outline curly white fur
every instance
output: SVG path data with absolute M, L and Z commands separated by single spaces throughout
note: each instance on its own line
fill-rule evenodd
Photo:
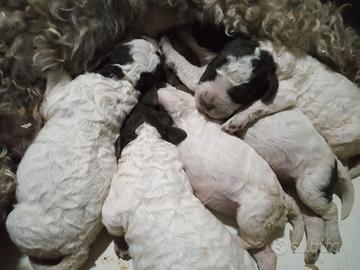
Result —
M 176 126 L 186 131 L 188 136 L 185 140 L 178 145 L 179 152 L 195 193 L 204 204 L 216 210 L 236 216 L 239 227 L 239 234 L 248 249 L 260 248 L 271 243 L 276 232 L 283 229 L 289 215 L 295 229 L 292 241 L 294 249 L 301 242 L 304 224 L 298 209 L 293 200 L 284 193 L 275 175 L 266 162 L 250 147 L 242 141 L 221 131 L 219 124 L 207 121 L 205 117 L 196 110 L 194 98 L 189 94 L 171 87 L 158 90 L 159 99 L 173 119 Z M 260 269 L 273 269 L 276 264 L 273 260 L 269 266 L 259 261 Z
M 88 248 L 101 228 L 101 208 L 110 188 L 110 181 L 117 167 L 114 144 L 118 136 L 121 125 L 138 100 L 139 92 L 133 87 L 139 81 L 140 75 L 127 72 L 128 69 L 152 73 L 160 62 L 160 58 L 155 47 L 149 42 L 143 39 L 136 39 L 128 43 L 115 47 L 109 61 L 104 64 L 101 71 L 113 71 L 113 67 L 123 76 L 121 69 L 125 69 L 125 78 L 131 81 L 116 79 L 116 74 L 110 73 L 115 78 L 108 78 L 96 73 L 87 73 L 72 80 L 65 74 L 49 73 L 47 88 L 43 105 L 43 114 L 47 121 L 32 144 L 25 153 L 17 172 L 16 206 L 9 215 L 6 224 L 10 237 L 22 252 L 37 259 L 62 259 L 58 265 L 53 266 L 54 269 L 78 269 L 87 258 Z M 41 266 L 32 260 L 34 267 L 41 269 Z M 125 66 L 114 64 L 114 61 L 127 64 Z
M 9 214 L 6 225 L 11 239 L 25 254 L 40 258 L 50 258 L 65 257 L 55 269 L 77 269 L 87 258 L 88 247 L 101 229 L 100 211 L 107 194 L 112 176 L 116 169 L 116 163 L 114 143 L 123 120 L 137 102 L 138 92 L 127 81 L 118 81 L 104 77 L 98 74 L 89 73 L 78 77 L 70 82 L 68 78 L 60 79 L 54 86 L 50 83 L 44 104 L 44 112 L 47 122 L 25 154 L 19 166 L 17 173 L 17 186 L 16 195 L 17 203 L 13 211 Z
M 135 270 L 152 269 L 164 270 L 176 268 L 185 270 L 192 269 L 220 269 L 225 270 L 256 269 L 253 260 L 241 246 L 237 238 L 206 209 L 194 195 L 175 146 L 163 140 L 156 129 L 145 122 L 136 129 L 137 138 L 128 144 L 122 152 L 117 172 L 112 180 L 109 194 L 104 204 L 102 212 L 102 221 L 110 234 L 118 236 L 124 235 L 129 247 L 129 252 L 133 260 Z
M 278 43 L 300 48 L 320 59 L 331 63 L 333 67 L 355 81 L 360 79 L 359 71 L 360 55 L 359 36 L 354 30 L 344 27 L 340 11 L 334 4 L 322 4 L 320 0 L 190 0 L 140 0 L 114 1 L 92 0 L 2 0 L 0 8 L 0 81 L 1 94 L 0 99 L 1 106 L 10 103 L 12 115 L 18 115 L 20 110 L 26 109 L 26 114 L 35 116 L 32 122 L 36 132 L 40 129 L 41 121 L 38 106 L 43 94 L 40 90 L 44 88 L 43 71 L 51 69 L 64 69 L 76 75 L 94 69 L 106 53 L 119 40 L 130 34 L 147 34 L 158 35 L 176 25 L 197 20 L 222 25 L 230 32 L 240 32 L 268 38 Z M 1 166 L 14 172 L 19 160 L 11 156 L 15 146 L 5 145 L 8 153 L 7 158 L 12 164 L 1 162 Z M 29 132 L 29 137 L 23 140 L 26 147 L 34 137 L 34 134 Z M 8 178 L 3 173 L 1 177 Z

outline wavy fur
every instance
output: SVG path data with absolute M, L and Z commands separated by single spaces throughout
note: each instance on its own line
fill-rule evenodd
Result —
M 345 28 L 341 14 L 342 8 L 338 8 L 335 4 L 331 3 L 322 4 L 320 0 L 254 0 L 256 1 L 244 0 L 240 1 L 234 0 L 225 0 L 221 1 L 209 0 L 203 0 L 202 3 L 206 13 L 212 21 L 224 25 L 228 33 L 240 32 L 261 37 L 265 37 L 290 47 L 297 47 L 325 62 L 330 65 L 336 70 L 342 73 L 359 84 L 360 48 L 359 46 L 360 42 L 359 36 L 352 28 Z
M 125 1 L 77 0 L 0 0 L 0 34 L 2 38 L 0 42 L 0 114 L 19 118 L 24 117 L 19 111 L 32 118 L 34 130 L 31 134 L 36 134 L 41 124 L 41 117 L 38 107 L 43 95 L 45 72 L 54 69 L 65 69 L 74 75 L 93 70 L 112 46 L 133 32 L 138 31 L 137 22 L 148 10 L 166 10 L 181 24 L 195 19 L 223 25 L 230 32 L 241 32 L 262 37 L 266 37 L 289 46 L 296 46 L 326 62 L 349 78 L 359 83 L 360 44 L 359 37 L 354 30 L 344 27 L 340 10 L 333 4 L 323 4 L 318 0 L 190 0 L 129 0 Z M 0 142 L 8 154 L 0 160 L 0 166 L 14 172 L 18 161 L 12 159 L 13 149 L 8 146 L 10 142 Z M 23 145 L 27 146 L 32 140 L 34 136 L 25 136 Z M 8 175 L 1 171 L 0 179 L 7 179 Z M 22 126 L 17 126 L 17 134 L 21 134 Z

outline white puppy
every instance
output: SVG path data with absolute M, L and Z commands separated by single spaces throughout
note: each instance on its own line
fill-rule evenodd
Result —
M 248 249 L 256 249 L 268 247 L 278 232 L 282 232 L 288 218 L 294 227 L 291 241 L 294 249 L 298 246 L 301 241 L 304 228 L 303 220 L 300 216 L 299 210 L 294 201 L 284 193 L 274 173 L 265 161 L 250 147 L 242 141 L 221 131 L 220 125 L 209 121 L 195 109 L 195 100 L 191 95 L 169 86 L 158 91 L 159 101 L 170 114 L 176 126 L 187 132 L 187 138 L 178 145 L 178 149 L 196 196 L 206 205 L 216 210 L 236 217 L 239 228 L 239 233 L 244 246 Z M 265 259 L 261 251 L 257 258 L 260 269 L 276 269 L 276 257 L 274 253 L 270 253 Z M 272 252 L 269 248 L 266 252 Z
M 251 146 L 266 160 L 282 182 L 284 184 L 294 182 L 300 200 L 317 214 L 325 220 L 324 234 L 324 243 L 329 252 L 337 252 L 342 244 L 337 222 L 338 218 L 336 205 L 332 203 L 332 196 L 335 190 L 341 197 L 343 204 L 342 218 L 348 217 L 354 201 L 354 190 L 347 171 L 336 158 L 324 139 L 320 136 L 307 117 L 300 111 L 296 109 L 291 109 L 271 115 L 261 119 L 246 130 L 242 136 L 243 140 Z M 193 91 L 203 90 L 200 95 L 200 107 L 201 111 L 210 114 L 222 110 L 216 98 L 221 96 L 221 88 L 223 81 L 218 79 L 207 82 L 208 91 L 201 87 L 202 83 L 191 86 Z M 181 76 L 182 81 L 188 81 L 185 73 L 178 72 L 179 68 L 184 69 L 190 64 L 173 50 L 168 43 L 163 43 L 163 47 L 166 47 L 167 62 L 175 68 L 175 72 Z M 246 93 L 253 90 L 253 94 L 260 90 L 255 87 L 262 81 L 265 82 L 269 80 L 269 73 L 274 75 L 275 65 L 269 61 L 266 66 L 261 66 L 261 71 L 256 74 L 249 83 Z M 215 96 L 211 103 L 212 109 L 205 108 L 202 99 L 207 99 L 215 88 L 219 94 Z M 219 58 L 215 58 L 213 64 L 217 63 L 219 70 L 231 70 L 226 65 L 226 61 L 222 62 L 222 67 L 218 61 L 221 57 L 227 59 L 224 50 Z M 235 78 L 246 72 L 245 68 L 232 70 L 231 76 Z M 242 44 L 244 48 L 234 47 L 227 47 L 228 52 L 236 53 L 239 49 L 246 50 L 250 48 L 251 42 L 248 47 Z M 290 89 L 292 84 L 287 81 L 281 81 L 278 89 Z M 243 63 L 244 58 L 234 59 L 232 65 L 240 67 Z M 306 261 L 313 261 L 314 254 L 308 253 Z M 232 89 L 239 97 L 244 89 Z M 227 85 L 225 84 L 222 91 L 226 94 Z M 243 112 L 239 112 L 235 117 L 242 117 Z M 207 72 L 212 68 L 209 64 Z M 251 99 L 251 93 L 246 97 Z M 204 73 L 201 77 L 209 76 Z M 223 99 L 219 98 L 221 103 Z
M 101 74 L 91 73 L 79 76 L 71 81 L 67 75 L 60 76 L 54 75 L 49 76 L 43 108 L 44 115 L 47 121 L 32 144 L 26 152 L 18 168 L 17 175 L 16 205 L 8 217 L 6 224 L 11 240 L 18 246 L 20 250 L 29 256 L 34 268 L 41 269 L 44 262 L 50 269 L 78 269 L 87 258 L 89 246 L 93 241 L 101 228 L 101 209 L 108 192 L 111 179 L 117 167 L 114 144 L 124 119 L 137 103 L 139 92 L 134 86 L 145 86 L 142 82 L 145 73 L 148 78 L 160 65 L 160 58 L 157 50 L 149 41 L 138 39 L 125 44 L 120 44 L 113 49 L 100 70 Z M 107 78 L 100 74 L 108 75 L 113 78 Z
M 123 148 L 117 172 L 112 180 L 109 194 L 102 209 L 102 220 L 109 233 L 115 236 L 125 236 L 126 241 L 129 245 L 129 253 L 133 260 L 134 268 L 138 270 L 166 270 L 170 269 L 189 270 L 211 269 L 216 270 L 255 270 L 256 266 L 250 255 L 242 248 L 238 239 L 230 233 L 226 227 L 209 212 L 193 194 L 188 178 L 183 168 L 176 146 L 171 143 L 178 143 L 186 137 L 186 133 L 171 126 L 171 117 L 164 111 L 154 110 L 142 101 L 134 109 L 121 130 L 120 142 Z

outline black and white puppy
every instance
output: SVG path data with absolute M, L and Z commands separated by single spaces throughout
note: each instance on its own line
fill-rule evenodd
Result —
M 265 102 L 271 101 L 274 96 L 276 95 L 279 83 L 276 75 L 276 67 L 272 57 L 267 51 L 260 49 L 257 42 L 245 37 L 240 37 L 234 39 L 225 45 L 218 55 L 214 55 L 208 59 L 208 65 L 201 67 L 190 66 L 184 58 L 179 57 L 171 52 L 167 38 L 163 38 L 162 43 L 162 49 L 166 57 L 166 62 L 171 66 L 176 63 L 176 72 L 180 79 L 182 77 L 186 78 L 185 85 L 190 89 L 195 89 L 196 105 L 198 110 L 212 118 L 219 119 L 223 119 L 231 115 L 236 111 L 260 99 Z M 202 50 L 198 46 L 197 55 Z

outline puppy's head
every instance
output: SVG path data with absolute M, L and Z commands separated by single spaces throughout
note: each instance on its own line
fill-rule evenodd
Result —
M 269 53 L 260 49 L 258 43 L 247 38 L 239 37 L 228 44 L 224 49 L 207 67 L 200 80 L 196 95 L 196 103 L 198 110 L 212 118 L 221 119 L 229 117 L 237 110 L 247 106 L 260 99 L 265 102 L 272 100 L 276 93 L 278 88 L 278 80 L 276 74 L 276 67 L 272 57 Z
M 161 52 L 156 43 L 156 42 L 148 38 L 140 38 L 138 39 L 134 39 L 129 42 L 116 45 L 104 60 L 99 72 L 100 73 L 105 76 L 114 78 L 127 80 L 134 85 L 135 88 L 143 93 L 150 89 L 158 82 L 165 79 L 163 66 L 161 62 Z

